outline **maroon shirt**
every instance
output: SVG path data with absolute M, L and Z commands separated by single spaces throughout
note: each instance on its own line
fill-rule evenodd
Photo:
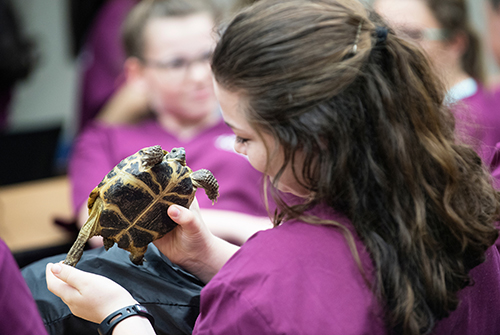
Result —
M 0 334 L 19 335 L 46 335 L 47 333 L 33 298 L 10 251 L 4 241 L 0 239 Z
M 320 334 L 359 335 L 363 334 L 378 335 L 387 334 L 383 322 L 383 310 L 362 277 L 344 237 L 340 230 L 331 226 L 313 225 L 293 220 L 273 229 L 259 232 L 249 239 L 206 286 L 202 291 L 200 313 L 193 335 L 215 334 L 219 335 L 232 334 L 247 335 L 262 334 Z M 439 335 L 500 335 L 500 256 L 496 247 L 490 247 L 486 254 L 486 261 L 472 270 L 471 275 L 474 285 L 459 291 L 460 305 L 447 319 L 439 321 L 432 334 Z M 369 280 L 373 281 L 371 258 L 360 239 L 354 235 L 360 258 Z M 314 213 L 321 217 L 336 220 L 348 227 L 352 227 L 347 220 L 330 211 Z
M 494 92 L 486 90 L 479 84 L 476 93 L 471 96 L 458 101 L 454 106 L 454 112 L 457 119 L 457 131 L 462 139 L 465 136 L 466 143 L 470 144 L 476 149 L 478 153 L 486 162 L 490 161 L 495 150 L 495 146 L 500 140 L 500 90 Z

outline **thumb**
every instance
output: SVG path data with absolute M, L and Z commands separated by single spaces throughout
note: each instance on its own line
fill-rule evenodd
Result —
M 78 290 L 75 285 L 73 278 L 78 277 L 74 275 L 69 274 L 74 271 L 79 271 L 69 266 L 59 263 L 55 264 L 49 263 L 46 267 L 46 277 L 47 287 L 51 292 L 60 297 L 65 301 L 70 297 L 76 294 L 78 294 Z
M 51 271 L 53 275 L 62 281 L 71 286 L 77 288 L 85 278 L 88 274 L 73 267 L 60 262 L 55 264 L 48 264 L 47 269 Z
M 171 219 L 179 225 L 185 229 L 192 229 L 196 227 L 196 223 L 195 222 L 196 218 L 193 212 L 186 208 L 181 206 L 175 205 L 171 205 L 167 212 Z

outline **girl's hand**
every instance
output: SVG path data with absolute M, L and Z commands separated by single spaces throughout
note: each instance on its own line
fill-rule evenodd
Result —
M 198 204 L 195 198 L 189 210 L 181 206 L 173 205 L 169 207 L 168 214 L 179 226 L 160 239 L 153 242 L 159 250 L 173 262 L 181 266 L 195 275 L 202 281 L 207 282 L 219 271 L 222 266 L 238 249 L 238 247 L 214 236 L 202 220 Z
M 109 315 L 117 310 L 130 305 L 138 303 L 124 288 L 106 277 L 85 272 L 64 264 L 60 263 L 55 264 L 49 263 L 46 268 L 46 277 L 48 289 L 53 293 L 61 298 L 68 306 L 73 314 L 87 320 L 96 323 L 100 323 Z
M 199 206 L 196 197 L 189 210 L 181 206 L 173 205 L 168 208 L 168 215 L 179 225 L 172 231 L 160 239 L 153 242 L 159 250 L 173 262 L 180 265 L 184 266 L 192 261 L 200 258 L 200 254 L 204 252 L 210 243 L 211 239 L 214 237 L 210 232 L 201 217 Z

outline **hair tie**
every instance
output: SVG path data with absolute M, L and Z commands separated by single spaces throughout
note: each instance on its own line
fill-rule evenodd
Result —
M 378 45 L 383 43 L 386 41 L 388 33 L 388 29 L 385 27 L 377 26 L 375 30 L 376 40 L 376 45 Z
M 357 53 L 358 44 L 360 37 L 363 21 L 364 20 L 361 20 L 358 26 L 356 36 L 354 41 L 353 50 L 352 48 L 352 53 L 355 54 Z

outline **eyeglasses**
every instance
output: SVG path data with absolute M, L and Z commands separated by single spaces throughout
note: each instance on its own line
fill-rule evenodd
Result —
M 448 39 L 450 36 L 449 32 L 445 29 L 433 28 L 417 29 L 403 28 L 397 29 L 403 36 L 407 37 L 412 40 L 417 41 L 421 41 L 425 40 L 430 41 L 442 41 Z
M 167 79 L 173 81 L 179 81 L 183 80 L 186 76 L 189 70 L 193 64 L 198 63 L 204 65 L 209 65 L 213 52 L 212 50 L 205 52 L 200 56 L 196 58 L 191 59 L 183 58 L 176 58 L 169 60 L 162 60 L 140 59 L 144 66 L 157 69 L 159 70 L 159 73 Z

